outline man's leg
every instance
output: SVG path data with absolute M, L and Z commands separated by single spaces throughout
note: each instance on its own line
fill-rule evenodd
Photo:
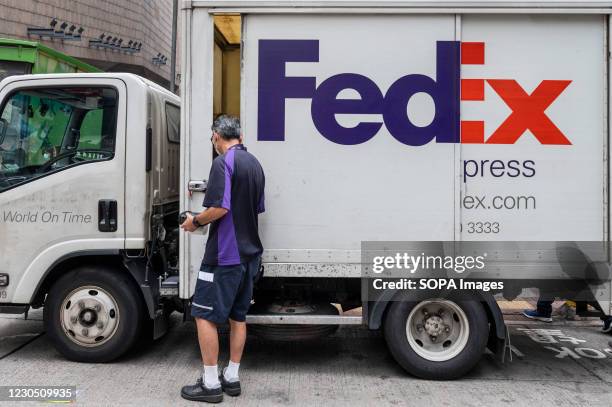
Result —
M 541 289 L 540 290 L 540 295 L 536 306 L 536 310 L 524 310 L 523 315 L 528 318 L 537 320 L 545 322 L 552 322 L 551 313 L 552 315 L 552 304 L 554 301 L 554 296 Z
M 247 328 L 245 322 L 235 321 L 230 318 L 230 361 L 239 364 L 242 356 L 246 339 Z
M 228 366 L 224 369 L 223 376 L 223 385 L 228 395 L 236 396 L 240 394 L 239 368 L 246 340 L 247 329 L 246 324 L 246 315 L 250 306 L 253 295 L 253 287 L 255 278 L 261 262 L 259 257 L 242 264 L 243 268 L 243 272 L 241 284 L 239 289 L 229 317 L 230 325 L 230 360 Z
M 199 318 L 195 318 L 200 349 L 204 366 L 216 366 L 218 362 L 219 345 L 217 327 L 215 323 Z
M 546 298 L 544 299 L 540 298 L 537 303 L 536 308 L 539 313 L 544 316 L 549 317 L 551 316 L 552 312 L 552 304 L 554 301 L 550 299 Z
M 218 361 L 219 345 L 217 328 L 216 324 L 207 320 L 200 318 L 195 318 L 198 335 L 198 339 L 204 370 L 202 379 L 207 388 L 216 388 L 221 385 L 218 379 Z
M 204 371 L 201 378 L 193 385 L 184 386 L 181 391 L 181 396 L 186 399 L 196 401 L 202 401 L 216 403 L 223 401 L 223 393 L 219 379 L 217 362 L 219 349 L 217 328 L 215 323 L 211 322 L 200 317 L 194 316 L 198 335 L 198 339 Z
M 228 365 L 223 372 L 223 381 L 222 383 L 225 387 L 226 392 L 230 395 L 235 396 L 240 394 L 239 368 L 241 359 L 243 352 L 246 339 L 246 323 L 243 321 L 237 321 L 230 318 L 230 359 Z

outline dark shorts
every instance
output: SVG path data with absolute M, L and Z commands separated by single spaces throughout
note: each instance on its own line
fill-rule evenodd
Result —
M 254 283 L 258 276 L 261 264 L 261 256 L 257 256 L 247 262 L 232 266 L 219 266 L 203 265 L 199 274 L 192 302 L 191 315 L 196 318 L 204 319 L 218 324 L 226 322 L 228 318 L 241 322 L 245 321 L 248 310 L 251 304 Z

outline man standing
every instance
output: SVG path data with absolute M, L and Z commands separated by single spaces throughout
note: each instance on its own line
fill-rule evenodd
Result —
M 181 226 L 186 232 L 192 232 L 202 225 L 210 224 L 205 253 L 200 270 L 192 303 L 191 315 L 195 318 L 204 368 L 204 372 L 195 385 L 183 386 L 181 393 L 183 398 L 196 401 L 222 402 L 224 392 L 231 396 L 237 396 L 241 393 L 238 371 L 246 338 L 246 315 L 252 299 L 253 285 L 260 268 L 263 249 L 258 233 L 258 215 L 264 211 L 264 193 L 265 177 L 261 166 L 257 160 L 241 143 L 240 121 L 234 117 L 222 115 L 213 122 L 211 142 L 219 155 L 213 160 L 203 205 L 207 209 L 195 216 L 189 216 Z M 225 322 L 229 319 L 230 329 L 230 362 L 219 377 L 217 366 L 219 347 L 217 325 Z

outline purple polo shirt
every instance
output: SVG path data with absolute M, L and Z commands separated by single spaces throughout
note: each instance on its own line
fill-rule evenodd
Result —
M 258 215 L 265 210 L 264 199 L 265 175 L 259 162 L 241 143 L 231 147 L 223 154 L 215 158 L 211 168 L 206 192 L 203 207 L 218 207 L 227 209 L 228 213 L 221 218 L 211 223 L 204 258 L 201 265 L 235 265 L 246 262 L 263 252 L 263 247 L 258 232 Z

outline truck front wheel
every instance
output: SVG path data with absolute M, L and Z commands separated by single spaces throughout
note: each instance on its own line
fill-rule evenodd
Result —
M 106 268 L 92 266 L 75 269 L 60 278 L 50 289 L 45 303 L 44 314 L 45 330 L 58 351 L 68 359 L 83 362 L 108 362 L 124 354 L 134 343 L 138 337 L 142 325 L 144 309 L 141 298 L 129 276 Z
M 479 361 L 485 349 L 488 336 L 488 320 L 485 311 L 480 301 L 452 299 L 434 298 L 418 302 L 408 301 L 397 301 L 392 303 L 386 315 L 384 323 L 384 334 L 389 349 L 395 359 L 407 372 L 422 378 L 444 380 L 459 378 L 473 368 Z

